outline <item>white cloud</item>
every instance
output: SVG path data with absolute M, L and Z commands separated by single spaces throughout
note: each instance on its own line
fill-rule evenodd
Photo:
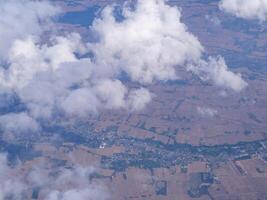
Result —
M 220 9 L 226 12 L 234 15 L 241 18 L 250 19 L 256 19 L 261 21 L 265 21 L 267 18 L 267 0 L 221 0 L 219 4 Z
M 22 182 L 21 177 L 19 177 L 13 169 L 9 166 L 8 167 L 7 158 L 5 154 L 0 154 L 0 180 L 1 178 L 0 185 L 0 200 L 4 200 L 8 197 L 12 197 L 13 199 L 22 200 L 23 198 L 23 193 L 25 190 L 25 186 Z
M 99 36 L 100 42 L 94 44 L 90 44 L 89 47 L 95 54 L 97 61 L 106 68 L 112 66 L 112 71 L 124 71 L 130 76 L 132 80 L 142 83 L 151 83 L 156 80 L 166 80 L 177 79 L 176 67 L 183 67 L 188 65 L 187 69 L 193 72 L 197 75 L 203 74 L 207 77 L 207 81 L 210 81 L 221 87 L 229 88 L 238 91 L 242 90 L 246 85 L 240 74 L 236 74 L 230 71 L 222 58 L 211 58 L 206 62 L 202 57 L 204 49 L 197 38 L 188 31 L 186 26 L 181 21 L 181 11 L 175 7 L 171 7 L 165 4 L 163 0 L 140 0 L 135 11 L 125 9 L 124 12 L 125 21 L 121 22 L 117 22 L 112 13 L 112 8 L 109 7 L 104 10 L 102 19 L 96 20 L 92 28 Z
M 199 64 L 188 65 L 188 70 L 191 71 L 199 76 L 201 80 L 206 81 L 210 81 L 214 83 L 215 85 L 231 89 L 234 91 L 238 92 L 244 89 L 248 84 L 241 78 L 241 74 L 236 74 L 229 70 L 224 60 L 221 56 L 220 56 L 216 58 L 214 57 L 209 57 L 208 61 L 206 61 L 202 60 L 197 63 Z
M 40 188 L 39 197 L 46 200 L 74 200 L 72 199 L 81 200 L 104 200 L 109 199 L 110 195 L 109 190 L 103 185 L 98 184 L 90 182 L 90 175 L 95 172 L 95 168 L 91 166 L 87 167 L 84 167 L 77 164 L 73 164 L 71 168 L 65 168 L 61 167 L 56 169 L 58 171 L 42 166 L 35 166 L 33 169 L 27 168 L 20 164 L 12 167 L 8 165 L 7 155 L 0 153 L 0 176 L 1 180 L 0 185 L 0 200 L 4 200 L 8 198 L 12 199 L 21 200 L 30 195 L 34 188 Z M 51 172 L 58 172 L 52 175 L 51 176 Z M 25 170 L 27 170 L 25 174 Z
M 112 80 L 106 79 L 108 80 L 100 80 L 93 88 L 94 91 L 96 95 L 104 106 L 109 109 L 114 108 L 120 108 L 125 106 L 125 95 L 127 91 L 126 87 L 118 80 Z
M 84 116 L 84 117 L 90 113 L 97 113 L 98 110 L 100 106 L 100 104 L 97 98 L 92 92 L 91 90 L 84 88 L 80 88 L 82 89 L 78 89 L 69 94 L 63 101 L 61 107 L 62 105 L 63 110 L 70 116 Z
M 207 117 L 215 117 L 213 116 L 217 115 L 218 111 L 214 109 L 206 107 L 197 107 L 197 112 L 201 115 Z
M 39 35 L 43 33 L 46 29 L 50 23 L 50 19 L 56 14 L 60 12 L 59 8 L 45 1 L 12 0 L 6 1 L 0 1 L 0 11 L 1 15 L 0 26 L 0 36 L 1 40 L 0 55 L 0 61 L 7 58 L 6 50 L 9 49 L 15 39 L 24 39 L 31 35 Z
M 76 55 L 84 51 L 79 34 L 71 34 L 65 37 L 54 37 L 52 46 L 40 45 L 31 38 L 24 40 L 14 40 L 14 46 L 11 47 L 9 57 L 12 62 L 8 69 L 2 68 L 0 72 L 0 80 L 2 87 L 7 87 L 13 89 L 19 96 L 26 105 L 30 112 L 30 115 L 36 118 L 50 118 L 53 114 L 54 109 L 63 109 L 66 115 L 75 116 L 85 116 L 91 112 L 96 113 L 100 109 L 106 109 L 127 108 L 127 96 L 130 91 L 123 83 L 110 73 L 103 76 L 101 68 L 87 58 L 79 59 Z
M 148 90 L 144 88 L 140 88 L 140 89 L 133 90 L 129 95 L 129 102 L 128 100 L 129 108 L 132 110 L 141 110 L 151 101 L 153 96 Z
M 87 189 L 87 188 L 79 190 L 80 189 L 71 189 L 67 191 L 63 192 L 57 191 L 52 191 L 47 198 L 44 199 L 47 200 L 86 200 L 105 200 L 109 198 L 97 187 L 95 187 L 93 188 Z
M 9 132 L 14 134 L 19 133 L 30 133 L 35 132 L 39 130 L 39 126 L 37 122 L 25 112 L 22 112 L 22 113 L 15 114 L 17 113 L 12 113 L 0 116 L 0 125 L 2 129 L 6 132 Z
M 94 168 L 89 168 L 79 167 L 79 166 L 73 169 L 74 170 L 65 169 L 61 171 L 59 176 L 53 181 L 52 185 L 49 186 L 50 188 L 48 193 L 45 198 L 45 200 L 71 200 L 75 199 L 80 200 L 105 200 L 109 198 L 108 190 L 104 187 L 99 185 L 93 184 L 90 183 L 89 176 L 91 174 L 94 172 Z
M 46 45 L 40 45 L 38 39 L 36 42 L 32 35 L 23 40 L 18 39 L 14 40 L 12 45 L 9 50 L 7 48 L 8 56 L 8 60 L 10 64 L 7 69 L 1 68 L 0 74 L 1 80 L 1 84 L 4 86 L 8 86 L 14 88 L 21 88 L 28 85 L 29 81 L 31 81 L 36 74 L 41 72 L 54 71 L 58 68 L 64 63 L 73 62 L 77 60 L 75 53 L 79 53 L 82 48 L 81 39 L 79 34 L 72 33 L 64 37 L 56 37 L 51 39 L 52 45 L 48 46 Z
M 188 61 L 196 60 L 200 58 L 203 50 L 202 46 L 196 37 L 189 33 L 186 26 L 180 21 L 181 15 L 180 11 L 175 7 L 171 7 L 167 5 L 161 0 L 140 0 L 135 11 L 131 11 L 125 7 L 124 12 L 125 21 L 119 22 L 116 21 L 110 6 L 104 9 L 102 19 L 96 20 L 93 25 L 92 29 L 99 35 L 100 42 L 95 44 L 90 44 L 89 46 L 95 54 L 99 64 L 108 67 L 119 68 L 124 71 L 130 76 L 132 80 L 142 83 L 151 83 L 155 80 L 168 80 L 177 78 L 175 67 L 178 65 L 182 66 Z
M 163 81 L 175 79 L 180 75 L 175 72 L 178 67 L 192 72 L 204 80 L 212 82 L 221 87 L 239 91 L 247 85 L 240 75 L 230 71 L 222 58 L 211 58 L 206 62 L 202 57 L 204 49 L 196 37 L 190 33 L 181 21 L 181 13 L 178 8 L 169 6 L 162 0 L 139 0 L 135 10 L 124 7 L 124 20 L 119 22 L 114 19 L 112 7 L 106 7 L 103 11 L 102 18 L 96 19 L 91 28 L 98 35 L 99 41 L 92 43 L 84 44 L 80 35 L 76 33 L 70 33 L 60 36 L 53 34 L 46 41 L 42 41 L 40 36 L 43 32 L 42 22 L 50 21 L 51 17 L 57 14 L 59 9 L 48 3 L 25 0 L 24 4 L 12 5 L 18 1 L 13 0 L 11 5 L 23 13 L 27 13 L 28 9 L 33 9 L 30 17 L 21 17 L 21 23 L 31 23 L 37 27 L 27 32 L 22 36 L 16 35 L 7 39 L 9 44 L 5 50 L 6 54 L 0 58 L 8 60 L 8 66 L 0 69 L 0 87 L 4 90 L 14 91 L 25 105 L 27 114 L 33 120 L 42 118 L 49 119 L 58 113 L 62 113 L 67 117 L 85 117 L 89 114 L 96 113 L 100 110 L 107 109 L 128 109 L 132 111 L 144 108 L 154 96 L 144 87 L 156 81 Z M 140 87 L 133 90 L 118 78 L 123 72 Z M 93 55 L 93 60 L 85 55 L 89 52 Z M 14 15 L 6 10 L 6 16 Z M 41 12 L 40 7 L 49 9 Z M 0 28 L 0 35 L 6 33 Z M 0 3 L 4 8 L 7 4 Z

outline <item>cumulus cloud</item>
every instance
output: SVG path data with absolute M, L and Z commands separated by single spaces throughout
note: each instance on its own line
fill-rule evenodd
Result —
M 31 37 L 24 40 L 16 40 L 10 51 L 10 58 L 13 62 L 8 69 L 2 68 L 0 71 L 1 83 L 2 87 L 8 87 L 14 90 L 19 96 L 22 101 L 26 104 L 31 116 L 35 118 L 50 118 L 53 114 L 53 110 L 61 111 L 68 115 L 83 116 L 89 113 L 97 113 L 98 110 L 105 109 L 127 108 L 128 102 L 127 96 L 130 91 L 122 82 L 112 75 L 108 75 L 102 76 L 102 72 L 100 68 L 88 58 L 79 59 L 77 55 L 84 51 L 80 36 L 74 33 L 64 37 L 57 37 L 52 39 L 53 44 L 51 46 L 43 45 L 38 45 Z M 130 101 L 134 101 L 132 97 Z
M 43 25 L 51 22 L 51 18 L 59 12 L 58 8 L 45 1 L 17 1 L 13 0 L 8 3 L 1 3 L 0 7 L 4 10 L 7 18 L 11 18 L 21 9 L 21 24 L 27 23 L 32 24 L 33 28 L 25 31 L 23 35 L 17 34 L 11 37 L 5 37 L 9 44 L 0 47 L 5 54 L 0 54 L 0 59 L 5 61 L 6 65 L 0 68 L 0 88 L 15 94 L 25 106 L 25 110 L 20 114 L 3 116 L 3 120 L 9 120 L 11 116 L 27 122 L 19 130 L 27 130 L 26 125 L 36 127 L 32 130 L 38 130 L 35 122 L 41 119 L 50 119 L 59 113 L 66 117 L 85 117 L 89 114 L 96 113 L 104 109 L 127 109 L 132 111 L 143 109 L 151 100 L 154 95 L 146 88 L 155 81 L 164 81 L 176 79 L 180 76 L 176 72 L 178 67 L 191 72 L 198 76 L 203 80 L 212 82 L 221 87 L 229 88 L 235 91 L 240 91 L 247 85 L 240 75 L 230 71 L 222 58 L 211 58 L 207 60 L 203 59 L 204 48 L 196 37 L 188 31 L 186 25 L 181 22 L 181 13 L 178 8 L 169 6 L 162 0 L 138 0 L 135 9 L 123 7 L 123 21 L 117 21 L 114 15 L 113 7 L 109 6 L 104 9 L 100 18 L 95 20 L 91 28 L 97 36 L 98 41 L 85 44 L 78 33 L 68 33 L 60 36 L 53 34 L 43 42 L 40 36 L 44 31 Z M 136 83 L 137 88 L 131 88 L 119 77 L 124 73 L 130 80 Z M 0 20 L 0 27 L 6 26 L 9 22 Z M 0 35 L 8 35 L 5 30 L 0 29 Z M 46 8 L 45 12 L 39 8 Z M 14 14 L 11 7 L 15 9 Z
M 108 7 L 103 12 L 103 17 L 95 21 L 92 28 L 99 36 L 100 42 L 94 44 L 90 44 L 89 46 L 102 66 L 108 67 L 112 66 L 112 70 L 117 71 L 123 70 L 130 76 L 132 80 L 147 84 L 157 80 L 168 80 L 177 79 L 176 68 L 187 66 L 187 69 L 197 75 L 205 74 L 207 81 L 210 81 L 221 87 L 229 88 L 238 91 L 242 90 L 246 85 L 240 74 L 236 74 L 230 71 L 224 61 L 221 57 L 204 60 L 202 57 L 204 49 L 197 38 L 188 31 L 186 25 L 181 22 L 181 13 L 178 8 L 169 6 L 163 0 L 148 0 L 144 1 L 140 0 L 135 11 L 125 8 L 124 13 L 125 20 L 121 22 L 117 22 L 113 14 L 112 8 Z
M 50 118 L 55 110 L 64 112 L 68 116 L 85 116 L 89 113 L 97 113 L 98 110 L 105 109 L 109 109 L 128 108 L 128 105 L 134 104 L 134 100 L 139 101 L 143 99 L 146 102 L 147 98 L 142 98 L 142 94 L 148 95 L 144 93 L 137 93 L 140 99 L 132 97 L 135 93 L 129 89 L 114 75 L 110 73 L 103 75 L 100 67 L 87 58 L 78 59 L 79 54 L 86 52 L 84 45 L 82 45 L 80 35 L 73 33 L 63 37 L 56 37 L 51 39 L 52 45 L 39 45 L 31 36 L 25 40 L 15 40 L 13 45 L 10 49 L 9 56 L 11 63 L 7 69 L 1 67 L 0 74 L 1 87 L 9 88 L 15 91 L 29 111 L 29 115 L 35 118 Z M 132 99 L 127 99 L 128 95 Z
M 0 35 L 1 41 L 0 56 L 0 60 L 6 57 L 7 49 L 9 49 L 15 39 L 24 39 L 31 35 L 39 35 L 43 33 L 49 25 L 52 17 L 59 13 L 60 9 L 52 4 L 45 1 L 12 0 L 6 1 L 0 1 L 0 11 L 1 15 L 0 26 Z
M 234 15 L 241 18 L 248 19 L 256 19 L 261 21 L 265 21 L 267 18 L 267 0 L 221 0 L 219 4 L 220 9 L 226 12 Z
M 181 15 L 180 11 L 175 7 L 171 7 L 167 5 L 161 0 L 139 0 L 135 11 L 125 8 L 124 11 L 124 20 L 118 23 L 115 18 L 111 7 L 104 9 L 102 18 L 95 21 L 92 28 L 99 36 L 100 42 L 89 45 L 94 52 L 97 59 L 102 64 L 115 68 L 119 67 L 126 72 L 130 76 L 132 80 L 144 83 L 151 83 L 155 80 L 163 80 L 176 79 L 177 77 L 175 70 L 176 65 L 184 65 L 187 61 L 196 60 L 200 57 L 203 50 L 203 47 L 195 36 L 188 32 L 187 27 L 180 21 Z
M 208 61 L 202 60 L 197 63 L 199 64 L 188 65 L 188 70 L 191 71 L 199 76 L 201 80 L 206 81 L 210 81 L 214 83 L 215 85 L 228 88 L 238 92 L 244 89 L 248 84 L 241 78 L 241 74 L 236 74 L 229 70 L 226 64 L 224 59 L 220 56 L 216 57 L 209 57 Z

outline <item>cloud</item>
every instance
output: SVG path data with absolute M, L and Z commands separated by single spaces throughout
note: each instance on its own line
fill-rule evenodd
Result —
M 124 71 L 130 76 L 132 80 L 142 83 L 151 83 L 156 80 L 168 80 L 177 78 L 175 67 L 185 65 L 186 62 L 199 59 L 204 49 L 196 37 L 187 31 L 187 27 L 181 22 L 181 12 L 175 7 L 171 7 L 160 0 L 139 0 L 136 9 L 133 11 L 128 8 L 124 8 L 124 20 L 121 22 L 116 21 L 113 12 L 112 7 L 107 7 L 102 14 L 102 18 L 95 21 L 92 28 L 99 36 L 100 40 L 98 43 L 88 45 L 94 53 L 100 65 L 104 65 L 111 66 L 116 69 L 119 68 Z
M 40 188 L 40 195 L 46 200 L 71 200 L 75 199 L 80 200 L 107 200 L 110 196 L 108 189 L 103 185 L 95 184 L 90 181 L 90 176 L 95 172 L 95 168 L 91 166 L 85 167 L 81 166 L 75 163 L 71 168 L 59 168 L 55 176 L 48 175 L 49 171 L 42 167 L 37 167 L 30 172 L 26 180 L 30 183 L 28 186 L 32 185 L 36 187 Z
M 205 15 L 205 19 L 208 21 L 209 21 L 215 25 L 218 26 L 222 25 L 221 24 L 221 20 L 216 16 L 209 15 Z
M 107 189 L 103 186 L 98 185 L 90 183 L 89 177 L 94 171 L 94 169 L 89 167 L 90 168 L 79 167 L 81 166 L 77 166 L 73 169 L 65 169 L 61 171 L 58 177 L 54 180 L 53 181 L 49 187 L 48 191 L 49 191 L 45 198 L 43 199 L 48 200 L 71 200 L 75 199 L 80 200 L 105 200 L 109 198 L 109 194 Z
M 199 76 L 201 80 L 206 81 L 210 81 L 214 83 L 215 85 L 231 89 L 234 91 L 239 92 L 249 85 L 241 78 L 241 74 L 236 74 L 229 70 L 226 64 L 224 59 L 220 56 L 216 57 L 209 57 L 207 61 L 201 60 L 198 64 L 188 65 L 188 70 L 191 71 Z
M 78 189 L 71 189 L 67 191 L 63 192 L 59 191 L 52 191 L 47 198 L 44 199 L 46 200 L 74 200 L 72 199 L 79 200 L 102 200 L 109 199 L 102 192 L 101 190 L 100 192 L 98 187 L 93 187 L 95 188 L 85 189 L 80 190 Z
M 25 186 L 22 182 L 21 177 L 20 177 L 17 175 L 15 170 L 11 170 L 13 169 L 8 165 L 7 160 L 7 156 L 4 154 L 0 154 L 0 176 L 1 180 L 0 185 L 0 200 L 3 200 L 8 198 L 8 197 L 12 199 L 22 200 L 23 198 L 23 193 L 25 190 Z
M 140 110 L 144 109 L 147 104 L 151 101 L 153 96 L 148 90 L 144 88 L 140 88 L 140 89 L 133 90 L 129 95 L 129 102 L 128 100 L 129 108 L 132 110 Z
M 214 109 L 206 107 L 197 107 L 197 112 L 201 115 L 207 117 L 215 117 L 213 116 L 217 115 L 218 111 Z
M 105 109 L 110 109 L 127 108 L 133 105 L 135 100 L 139 102 L 138 104 L 146 104 L 147 102 L 140 102 L 141 99 L 133 97 L 134 93 L 142 97 L 140 93 L 132 92 L 115 76 L 110 73 L 103 75 L 100 67 L 87 58 L 78 59 L 78 55 L 85 51 L 79 35 L 74 32 L 64 37 L 56 37 L 51 39 L 52 46 L 40 45 L 31 37 L 24 40 L 15 40 L 13 45 L 10 50 L 9 57 L 12 62 L 8 69 L 2 68 L 0 71 L 0 80 L 2 87 L 13 89 L 25 105 L 29 111 L 29 115 L 36 119 L 43 118 L 49 118 L 54 115 L 54 111 L 63 112 L 68 116 L 84 117 L 89 113 L 96 113 L 100 110 Z M 126 97 L 131 93 L 129 101 Z M 147 101 L 148 97 L 143 100 Z
M 267 18 L 267 0 L 221 0 L 219 4 L 220 9 L 226 12 L 234 15 L 241 18 L 248 19 L 256 19 L 261 21 L 265 21 Z
M 35 35 L 39 36 L 47 29 L 51 21 L 51 18 L 60 12 L 59 8 L 45 1 L 12 0 L 6 1 L 0 1 L 0 11 L 1 15 L 0 26 L 0 36 L 1 40 L 0 57 L 0 62 L 2 59 L 6 59 L 7 55 L 6 56 L 7 49 L 9 49 L 15 39 L 24 39 L 31 35 Z
M 20 200 L 24 199 L 30 195 L 35 188 L 39 188 L 38 197 L 47 200 L 71 200 L 75 199 L 80 200 L 105 200 L 110 198 L 110 194 L 107 188 L 103 185 L 96 184 L 90 181 L 90 176 L 95 172 L 95 168 L 91 166 L 85 167 L 75 164 L 68 168 L 60 167 L 56 168 L 56 171 L 52 169 L 45 167 L 41 165 L 35 165 L 33 169 L 28 168 L 27 171 L 23 165 L 19 164 L 11 167 L 8 163 L 7 156 L 1 152 L 0 157 L 0 176 L 1 180 L 0 185 L 0 200 L 9 199 L 13 199 Z
M 0 125 L 2 129 L 4 129 L 5 132 L 8 132 L 13 134 L 20 133 L 30 133 L 35 132 L 39 130 L 39 126 L 37 122 L 26 113 L 24 112 L 20 112 L 22 113 L 12 113 L 0 116 Z
M 106 108 L 120 108 L 125 106 L 125 100 L 124 102 L 125 94 L 127 91 L 126 87 L 118 80 L 110 80 L 106 79 L 108 80 L 101 80 L 93 89 L 99 99 Z
M 144 1 L 140 0 L 135 11 L 125 8 L 124 13 L 124 21 L 118 22 L 113 15 L 113 11 L 111 7 L 106 8 L 103 12 L 102 18 L 95 21 L 92 28 L 99 36 L 99 42 L 95 44 L 89 44 L 89 48 L 95 53 L 96 60 L 100 62 L 99 65 L 103 65 L 107 68 L 111 66 L 113 71 L 123 71 L 127 73 L 133 81 L 146 84 L 151 83 L 158 80 L 162 81 L 176 79 L 180 75 L 176 73 L 178 67 L 185 67 L 190 71 L 198 75 L 205 75 L 206 81 L 210 81 L 221 87 L 229 88 L 235 91 L 240 91 L 247 85 L 240 75 L 234 73 L 229 70 L 223 58 L 219 57 L 212 57 L 208 60 L 203 59 L 204 49 L 197 38 L 188 31 L 186 25 L 181 22 L 181 11 L 175 7 L 171 7 L 161 0 L 150 0 Z
M 40 38 L 45 30 L 42 25 L 51 24 L 51 19 L 59 13 L 60 9 L 45 1 L 41 2 L 37 1 L 17 1 L 13 0 L 9 3 L 0 3 L 6 10 L 4 14 L 11 18 L 15 15 L 12 10 L 13 6 L 17 14 L 21 10 L 20 15 L 27 15 L 19 20 L 21 24 L 28 23 L 32 24 L 35 28 L 27 30 L 23 35 L 17 34 L 12 37 L 7 37 L 8 45 L 0 48 L 6 55 L 0 54 L 0 60 L 5 60 L 6 64 L 0 70 L 0 87 L 2 91 L 7 91 L 16 95 L 25 107 L 21 114 L 3 116 L 4 118 L 17 117 L 24 118 L 29 126 L 43 119 L 51 119 L 61 115 L 67 118 L 74 117 L 78 118 L 97 113 L 105 109 L 124 109 L 132 111 L 143 109 L 152 99 L 154 95 L 146 88 L 155 82 L 178 79 L 177 68 L 190 71 L 205 81 L 209 81 L 220 87 L 227 88 L 240 92 L 247 85 L 240 75 L 230 71 L 222 58 L 211 58 L 207 60 L 203 59 L 204 49 L 197 37 L 190 33 L 185 25 L 181 21 L 181 11 L 176 7 L 169 6 L 162 0 L 138 0 L 135 9 L 123 7 L 123 21 L 116 21 L 112 6 L 107 6 L 103 11 L 101 17 L 95 20 L 91 28 L 99 40 L 86 44 L 78 33 L 69 33 L 59 36 L 53 31 L 45 41 Z M 130 87 L 121 77 L 123 73 L 130 81 L 135 83 L 135 88 Z M 0 26 L 4 27 L 9 22 L 0 20 Z M 4 30 L 0 29 L 0 34 L 7 34 Z M 46 7 L 47 11 L 40 10 Z

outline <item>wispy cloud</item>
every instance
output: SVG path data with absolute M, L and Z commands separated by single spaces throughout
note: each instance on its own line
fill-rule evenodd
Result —
M 90 176 L 95 172 L 95 168 L 91 166 L 85 167 L 79 165 L 75 163 L 69 168 L 58 167 L 55 172 L 54 170 L 41 165 L 35 166 L 31 169 L 26 169 L 20 164 L 11 167 L 8 163 L 7 156 L 4 154 L 0 154 L 0 176 L 1 180 L 0 185 L 0 199 L 3 200 L 8 198 L 13 199 L 19 200 L 31 198 L 32 192 L 38 187 L 38 198 L 49 200 L 71 200 L 75 199 L 80 200 L 106 200 L 110 198 L 110 194 L 107 188 L 103 185 L 96 184 L 90 181 Z

